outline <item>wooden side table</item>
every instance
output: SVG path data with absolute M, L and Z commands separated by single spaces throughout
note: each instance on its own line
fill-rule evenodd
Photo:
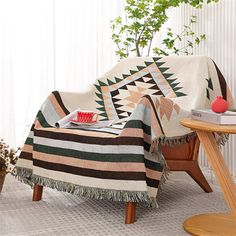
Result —
M 218 125 L 206 122 L 194 120 L 186 118 L 180 121 L 182 125 L 191 129 L 196 132 L 201 143 L 205 151 L 209 162 L 217 178 L 219 184 L 224 194 L 225 199 L 231 211 L 230 213 L 213 213 L 197 215 L 192 217 L 188 219 L 184 222 L 184 229 L 192 235 L 198 236 L 202 235 L 206 236 L 215 235 L 227 236 L 236 235 L 236 186 L 228 169 L 226 165 L 222 155 L 213 135 L 213 132 L 226 133 L 236 134 L 236 125 Z

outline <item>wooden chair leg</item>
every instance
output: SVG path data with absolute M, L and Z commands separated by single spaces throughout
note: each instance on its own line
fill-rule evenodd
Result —
M 135 222 L 136 209 L 137 203 L 135 202 L 127 202 L 126 205 L 126 213 L 125 220 L 125 224 L 131 224 Z
M 213 192 L 212 188 L 211 188 L 202 172 L 197 162 L 195 163 L 197 164 L 193 165 L 193 168 L 192 168 L 187 171 L 186 171 L 194 180 L 203 190 L 207 193 Z
M 186 171 L 194 180 L 204 191 L 208 193 L 213 191 L 207 181 L 201 170 L 197 161 L 195 160 L 167 160 L 167 164 L 171 172 L 172 171 Z
M 42 199 L 43 187 L 43 186 L 35 184 L 34 186 L 33 195 L 32 201 L 40 201 Z

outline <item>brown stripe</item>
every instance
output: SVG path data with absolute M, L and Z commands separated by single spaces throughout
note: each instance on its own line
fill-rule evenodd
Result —
M 213 60 L 212 60 L 215 66 L 217 72 L 220 85 L 221 89 L 221 92 L 224 99 L 227 100 L 227 85 L 224 77 L 219 69 Z
M 234 99 L 232 95 L 231 91 L 227 85 L 227 99 L 228 107 L 230 108 L 234 108 Z
M 30 153 L 22 151 L 19 157 L 20 158 L 28 160 L 33 160 L 32 153 Z
M 142 129 L 126 128 L 122 131 L 122 135 L 126 136 L 126 137 L 130 136 L 131 137 L 139 137 L 144 139 L 146 141 L 144 142 L 151 143 L 151 136 L 145 133 L 144 133 Z
M 67 141 L 71 141 L 75 142 L 92 144 L 105 145 L 132 145 L 143 146 L 144 144 L 143 140 L 142 138 L 119 136 L 115 138 L 109 138 L 99 137 L 99 135 L 96 137 L 87 136 L 78 134 L 72 134 L 61 132 L 56 132 L 47 131 L 47 129 L 43 129 L 45 130 L 35 130 L 34 132 L 34 136 L 42 137 L 59 140 Z
M 143 163 L 139 163 L 133 162 L 135 163 L 126 162 L 118 163 L 93 161 L 87 160 L 83 160 L 81 159 L 58 155 L 48 154 L 35 151 L 34 152 L 34 159 L 37 159 L 43 161 L 47 160 L 48 162 L 53 163 L 65 164 L 72 166 L 85 168 L 97 170 L 108 171 L 126 171 L 139 172 L 143 172 L 145 171 L 145 167 Z
M 59 103 L 57 101 L 55 97 L 55 95 L 54 97 L 52 93 L 50 97 L 49 95 L 49 99 L 54 108 L 57 113 L 61 118 L 65 116 L 66 115 L 63 110 L 61 106 L 57 104 Z
M 36 121 L 34 128 L 34 131 L 37 129 L 43 128 L 44 129 L 38 120 L 37 119 L 37 123 Z M 34 132 L 34 134 L 35 134 L 35 133 Z
M 149 178 L 157 180 L 160 180 L 162 175 L 162 172 L 156 171 L 146 168 L 146 176 Z
M 108 130 L 104 130 L 101 128 L 102 129 L 98 128 L 99 129 L 94 128 L 93 130 L 91 129 L 92 130 L 87 129 L 86 131 L 87 133 L 91 132 L 95 132 L 100 135 L 101 134 L 111 134 L 117 136 L 120 134 L 114 133 L 114 131 L 112 129 Z M 81 130 L 83 130 L 82 128 Z
M 61 107 L 65 114 L 68 115 L 70 113 L 67 109 L 63 103 L 63 102 L 60 95 L 58 91 L 54 91 L 53 90 L 52 95 L 53 93 L 58 103 Z
M 164 132 L 159 118 L 154 104 L 150 96 L 148 95 L 143 96 L 148 99 L 151 105 L 156 118 L 159 124 L 161 130 L 164 135 Z
M 33 145 L 25 144 L 24 145 L 22 149 L 23 152 L 32 153 L 33 151 Z
M 142 180 L 142 182 L 145 178 L 145 172 L 121 172 L 103 171 L 90 169 L 77 167 L 61 164 L 56 163 L 52 163 L 35 159 L 33 161 L 33 165 L 42 168 L 61 172 L 70 173 L 75 175 L 92 177 L 96 178 L 105 179 L 109 179 L 130 180 Z
M 104 132 L 90 131 L 88 133 L 88 130 L 69 129 L 57 128 L 46 128 L 39 127 L 38 129 L 42 128 L 42 130 L 44 130 L 46 129 L 48 132 L 61 133 L 71 134 L 78 135 L 78 134 L 87 136 L 96 137 L 98 137 L 113 138 L 117 137 L 117 134 L 113 134 Z
M 151 104 L 146 98 L 145 100 L 143 99 L 138 102 L 144 105 L 149 109 L 151 114 L 151 123 L 152 129 L 155 133 L 156 137 L 158 137 L 162 135 L 163 135 L 163 134 L 160 127 L 158 122 L 156 122 L 156 116 Z M 154 119 L 154 122 L 152 122 L 153 121 Z

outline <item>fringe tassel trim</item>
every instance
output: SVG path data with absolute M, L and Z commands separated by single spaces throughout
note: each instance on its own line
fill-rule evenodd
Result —
M 32 170 L 30 169 L 16 166 L 16 173 L 15 177 L 20 181 L 31 186 L 32 189 L 34 185 L 34 184 L 31 179 L 32 174 Z
M 197 137 L 196 131 L 182 136 L 176 137 L 168 137 L 164 136 L 160 137 L 157 138 L 152 141 L 152 145 L 156 146 L 160 143 L 162 145 L 168 146 L 172 146 L 176 145 L 183 144 L 190 142 L 192 140 Z M 228 140 L 229 138 L 229 134 L 221 134 L 218 143 L 219 145 L 224 146 Z
M 162 145 L 168 146 L 172 146 L 186 143 L 192 140 L 197 136 L 196 132 L 193 132 L 182 136 L 172 137 L 168 137 L 164 136 L 160 137 L 157 138 L 152 141 L 152 145 L 157 145 L 159 143 Z
M 162 173 L 162 175 L 158 186 L 157 197 L 158 199 L 159 194 L 163 191 L 163 187 L 165 183 L 168 179 L 169 173 L 170 175 L 170 171 L 168 167 L 165 159 L 161 151 L 161 146 L 160 148 L 161 144 L 159 143 L 158 142 L 157 150 L 157 154 L 153 153 L 153 155 L 157 155 L 160 163 L 163 168 Z
M 80 186 L 75 184 L 69 183 L 40 176 L 32 174 L 32 170 L 26 169 L 28 168 L 17 167 L 17 172 L 16 176 L 20 181 L 30 185 L 31 187 L 35 184 L 41 185 L 47 187 L 49 187 L 61 191 L 73 194 L 81 197 L 99 199 L 104 200 L 124 202 L 145 202 L 148 207 L 159 208 L 155 198 L 150 198 L 147 192 L 137 191 L 129 191 L 115 190 L 96 188 L 92 187 Z
M 221 146 L 224 146 L 228 140 L 229 138 L 229 134 L 221 134 L 221 136 L 218 144 Z

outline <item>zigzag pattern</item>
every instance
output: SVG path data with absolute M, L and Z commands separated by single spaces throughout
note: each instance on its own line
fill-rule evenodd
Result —
M 138 101 L 142 96 L 146 94 L 151 95 L 159 95 L 163 96 L 170 95 L 170 93 L 172 97 L 178 97 L 187 95 L 179 91 L 183 88 L 180 87 L 178 82 L 176 82 L 177 78 L 173 78 L 174 73 L 170 73 L 166 72 L 171 68 L 164 66 L 165 62 L 161 62 L 162 57 L 155 57 L 152 61 L 144 62 L 145 66 L 136 66 L 137 70 L 130 70 L 128 74 L 122 74 L 122 78 L 115 77 L 111 79 L 98 80 L 95 86 L 97 91 L 96 94 L 98 98 L 97 103 L 100 106 L 97 108 L 100 112 L 100 117 L 103 121 L 107 119 L 120 120 L 127 119 L 130 115 L 135 107 Z

